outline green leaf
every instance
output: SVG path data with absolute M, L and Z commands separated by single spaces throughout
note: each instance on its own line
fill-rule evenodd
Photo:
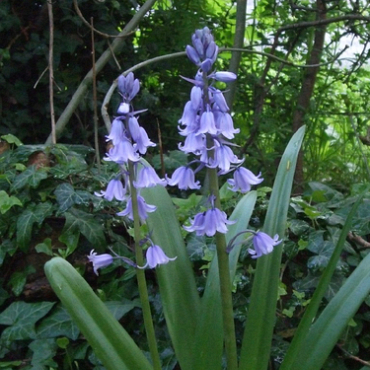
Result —
M 95 353 L 103 363 L 107 370 L 152 370 L 152 367 L 146 358 L 129 335 L 122 327 L 109 311 L 102 301 L 96 295 L 88 284 L 68 262 L 59 257 L 49 260 L 45 265 L 45 269 L 46 275 L 51 284 L 52 288 L 68 311 L 93 349 Z
M 76 228 L 75 228 L 71 230 L 70 229 L 66 229 L 66 231 L 62 233 L 58 239 L 60 241 L 66 245 L 67 247 L 67 255 L 69 255 L 75 251 L 78 245 L 79 240 L 80 236 L 80 231 Z M 65 216 L 68 217 L 68 215 Z
M 63 213 L 75 204 L 87 204 L 91 197 L 90 194 L 84 191 L 75 191 L 72 185 L 68 183 L 61 183 L 56 189 L 54 193 L 56 196 L 57 201 L 59 205 L 59 211 Z
M 109 301 L 105 302 L 105 305 L 117 320 L 120 320 L 126 313 L 130 311 L 138 305 L 134 301 L 124 300 L 124 302 L 116 301 Z
M 45 218 L 51 215 L 52 211 L 52 205 L 48 202 L 44 202 L 37 205 L 32 205 L 24 211 L 22 213 L 19 217 L 17 221 L 17 241 L 19 248 L 23 251 L 27 251 L 31 240 L 33 224 L 37 222 L 40 226 Z
M 51 302 L 31 303 L 27 303 L 19 301 L 13 303 L 0 314 L 0 325 L 10 326 L 2 331 L 1 339 L 7 341 L 33 339 L 36 337 L 35 324 L 38 320 L 46 315 L 55 304 Z
M 160 186 L 155 187 L 142 190 L 142 194 L 148 204 L 152 204 L 157 206 L 156 212 L 150 213 L 147 221 L 149 229 L 152 231 L 152 240 L 163 248 L 164 252 L 170 257 L 178 256 L 176 260 L 160 267 L 156 269 L 157 277 L 165 315 L 168 328 L 176 354 L 182 370 L 192 370 L 192 359 L 194 355 L 194 343 L 200 310 L 200 301 L 191 264 L 188 257 L 181 233 L 180 226 L 177 220 L 173 203 L 166 190 Z
M 15 272 L 12 274 L 8 284 L 11 286 L 13 294 L 18 297 L 21 294 L 26 283 L 27 277 L 30 274 L 35 272 L 34 266 L 30 265 L 21 271 Z
M 202 308 L 194 344 L 194 351 L 193 370 L 212 369 L 221 369 L 224 339 L 223 332 L 220 290 L 217 255 L 215 255 L 212 261 L 208 274 L 204 293 L 200 303 Z M 252 214 L 257 197 L 257 191 L 251 191 L 242 197 L 229 219 L 238 221 L 234 224 L 228 226 L 228 232 L 226 235 L 227 244 L 239 233 L 245 230 L 248 226 L 249 221 Z M 238 243 L 244 237 L 241 235 L 230 252 L 229 259 L 231 281 L 233 282 L 235 275 L 242 244 Z
M 249 309 L 243 340 L 240 359 L 240 369 L 257 370 L 266 369 L 268 366 L 273 330 L 275 322 L 275 312 L 277 299 L 279 278 L 282 249 L 282 244 L 276 246 L 271 254 L 262 257 L 258 259 L 252 291 Z M 292 137 L 281 159 L 272 192 L 264 224 L 263 231 L 272 236 L 278 233 L 280 238 L 283 238 L 285 234 L 287 215 L 290 200 L 290 196 L 297 159 L 305 131 L 305 127 L 301 127 Z
M 44 319 L 41 322 L 37 327 L 36 338 L 51 338 L 55 337 L 64 336 L 69 338 L 73 340 L 77 340 L 80 332 L 76 323 L 72 319 L 65 307 L 60 304 L 58 304 L 48 316 Z
M 37 169 L 36 166 L 29 166 L 25 171 L 16 176 L 12 185 L 14 190 L 19 190 L 27 185 L 32 187 L 33 188 L 37 188 L 42 180 L 47 178 L 48 175 L 45 169 L 41 168 Z
M 22 203 L 18 198 L 14 196 L 10 196 L 3 190 L 1 190 L 0 193 L 0 210 L 1 214 L 5 214 L 12 206 L 17 205 L 22 207 Z
M 325 361 L 334 347 L 340 336 L 350 320 L 355 314 L 361 304 L 370 292 L 370 271 L 369 267 L 370 261 L 370 254 L 368 254 L 350 276 L 339 291 L 326 307 L 312 326 L 306 339 L 304 347 L 298 356 L 299 370 L 317 370 L 321 369 Z
M 43 243 L 40 243 L 35 246 L 35 251 L 36 249 L 37 253 L 42 253 L 46 254 L 50 256 L 53 256 L 52 246 L 52 242 L 50 238 L 46 238 Z
M 311 325 L 317 314 L 322 299 L 333 279 L 332 278 L 344 245 L 352 224 L 353 217 L 362 201 L 365 191 L 357 200 L 349 213 L 336 246 L 327 267 L 322 274 L 320 281 L 296 332 L 292 342 L 282 364 L 281 369 L 286 370 L 291 369 L 297 366 L 301 367 L 301 362 L 302 356 L 306 356 L 307 353 L 311 353 L 311 349 L 307 343 L 311 337 Z M 329 349 L 329 353 L 332 347 L 330 340 L 323 348 L 323 353 Z M 347 324 L 349 318 L 344 320 L 341 322 L 336 322 L 335 325 L 340 327 Z M 322 334 L 327 331 L 332 331 L 329 325 L 326 327 L 321 327 Z M 336 300 L 343 288 L 340 289 L 340 290 L 330 302 L 329 306 L 333 300 Z M 363 260 L 350 277 L 357 271 L 362 264 Z M 353 308 L 353 304 L 362 303 L 357 301 L 351 303 Z M 345 312 L 338 312 L 339 315 L 345 314 Z M 320 365 L 317 369 L 321 369 Z M 335 330 L 339 328 L 334 328 Z
M 72 208 L 65 214 L 66 218 L 66 222 L 62 232 L 63 238 L 63 242 L 70 242 L 72 246 L 75 242 L 77 237 L 76 236 L 72 239 L 63 236 L 69 234 L 76 235 L 80 232 L 85 236 L 97 251 L 101 251 L 102 247 L 106 245 L 106 242 L 103 230 L 103 225 L 96 221 L 93 215 L 87 213 L 76 209 Z
M 63 184 L 58 185 L 54 193 L 56 197 L 57 201 L 59 205 L 59 210 L 60 212 L 64 212 L 70 208 L 75 203 L 74 201 L 74 197 L 75 193 L 74 189 L 71 184 L 65 183 L 61 183 Z
M 54 366 L 58 366 L 52 359 L 55 355 L 58 347 L 54 338 L 42 338 L 44 339 L 35 340 L 30 343 L 29 347 L 33 352 L 31 363 L 33 365 L 33 369 L 39 366 L 41 370 L 45 367 L 42 365 Z
M 1 139 L 5 140 L 7 143 L 11 144 L 15 144 L 16 146 L 20 146 L 24 144 L 15 136 L 11 134 L 1 135 Z
M 24 361 L 1 361 L 0 364 L 0 369 L 4 369 L 6 370 L 13 369 L 13 367 L 19 367 L 22 363 Z

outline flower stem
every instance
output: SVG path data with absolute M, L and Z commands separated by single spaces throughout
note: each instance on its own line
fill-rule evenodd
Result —
M 145 273 L 143 269 L 138 269 L 137 267 L 136 272 L 139 294 L 141 302 L 146 333 L 154 370 L 161 370 L 161 364 L 157 346 L 152 316 L 149 301 L 148 291 L 145 277 Z M 132 162 L 129 162 L 129 175 L 134 222 L 134 229 L 135 251 L 137 265 L 142 266 L 144 265 L 144 261 L 142 248 L 140 244 L 141 237 L 140 230 L 140 221 L 138 209 L 137 191 L 133 184 L 134 178 L 134 166 Z
M 234 317 L 230 274 L 229 265 L 229 256 L 226 250 L 227 248 L 225 235 L 221 233 L 217 232 L 215 236 L 217 253 L 219 274 L 221 299 L 223 322 L 225 349 L 228 370 L 238 370 L 237 351 L 235 332 Z M 209 186 L 211 194 L 215 196 L 215 207 L 221 209 L 217 171 L 216 169 L 208 168 Z

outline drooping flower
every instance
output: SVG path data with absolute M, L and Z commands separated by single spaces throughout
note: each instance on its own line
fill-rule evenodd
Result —
M 113 263 L 113 257 L 109 254 L 103 254 L 99 255 L 93 250 L 92 249 L 90 253 L 88 256 L 89 261 L 93 264 L 94 273 L 98 276 L 98 269 L 106 267 Z
M 228 139 L 233 139 L 235 134 L 239 133 L 241 129 L 235 129 L 234 127 L 232 118 L 230 114 L 222 112 L 219 110 L 214 109 L 215 122 L 216 126 L 216 127 L 220 133 L 221 134 Z
M 194 172 L 190 167 L 186 166 L 182 166 L 178 168 L 177 168 L 172 175 L 172 178 L 167 178 L 167 181 L 168 185 L 173 186 L 177 185 L 179 189 L 183 190 L 192 189 L 200 189 L 200 185 L 199 181 L 195 181 L 195 176 Z
M 152 167 L 146 166 L 144 166 L 139 170 L 136 181 L 134 181 L 134 184 L 136 188 L 146 188 L 153 187 L 157 185 L 165 186 L 167 184 L 166 180 L 162 179 L 159 178 L 159 177 Z
M 111 201 L 114 199 L 121 201 L 125 200 L 126 198 L 126 191 L 120 179 L 112 179 L 108 184 L 106 190 L 99 193 L 95 191 L 95 195 L 103 198 L 109 201 Z
M 112 161 L 117 163 L 120 164 L 124 164 L 128 162 L 129 160 L 133 162 L 136 162 L 140 160 L 139 154 L 135 153 L 134 147 L 128 139 L 124 139 L 124 140 L 119 141 L 115 146 L 108 151 L 107 155 L 108 156 L 103 159 L 107 161 Z
M 108 141 L 111 140 L 113 145 L 117 145 L 119 142 L 123 140 L 125 136 L 124 133 L 124 126 L 121 120 L 117 118 L 115 118 L 112 123 L 110 134 L 106 136 L 106 140 Z
M 258 231 L 260 232 L 256 232 L 253 238 L 253 245 L 254 249 L 248 249 L 249 254 L 254 258 L 258 258 L 262 256 L 263 255 L 268 254 L 272 252 L 274 247 L 282 242 L 282 240 L 279 240 L 279 235 L 277 234 L 273 237 L 275 238 L 270 237 L 268 234 Z
M 230 165 L 233 164 L 237 164 L 243 162 L 243 160 L 240 160 L 233 152 L 230 147 L 229 147 L 225 145 L 219 145 L 221 146 L 215 148 L 214 154 L 214 158 L 209 160 L 209 164 L 212 168 L 217 166 L 221 171 L 221 173 L 225 173 L 229 171 L 230 169 Z
M 152 244 L 147 250 L 146 255 L 147 263 L 142 267 L 137 267 L 143 269 L 147 267 L 148 266 L 152 269 L 160 265 L 167 264 L 168 262 L 176 260 L 177 257 L 171 258 L 167 256 L 166 255 L 163 250 L 159 246 L 152 243 Z
M 194 232 L 195 231 L 198 236 L 204 235 L 211 236 L 215 235 L 216 232 L 224 233 L 225 234 L 228 230 L 226 225 L 234 224 L 236 221 L 227 220 L 227 216 L 226 213 L 217 208 L 213 207 L 205 212 L 200 213 L 195 216 L 193 220 L 190 220 L 191 226 L 184 226 L 184 229 L 190 232 Z
M 237 191 L 239 190 L 243 193 L 250 191 L 252 185 L 256 185 L 261 183 L 261 182 L 265 179 L 261 178 L 261 173 L 260 173 L 256 176 L 249 170 L 243 167 L 240 167 L 235 170 L 233 175 L 233 179 L 228 179 L 227 181 L 232 187 L 233 188 L 228 188 L 233 191 Z
M 147 213 L 150 213 L 155 211 L 156 210 L 156 206 L 147 204 L 143 197 L 138 194 L 137 197 L 138 208 L 139 218 L 143 223 L 148 216 Z M 116 214 L 119 216 L 126 216 L 132 220 L 134 220 L 133 209 L 132 204 L 132 200 L 131 196 L 130 196 L 127 201 L 126 208 L 122 211 Z

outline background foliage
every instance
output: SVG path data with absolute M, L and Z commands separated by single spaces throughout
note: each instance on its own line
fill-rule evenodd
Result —
M 127 220 L 113 216 L 121 205 L 106 202 L 94 196 L 114 174 L 108 162 L 97 168 L 94 155 L 93 103 L 101 107 L 105 94 L 119 73 L 147 59 L 184 50 L 194 30 L 206 26 L 211 28 L 219 46 L 232 47 L 234 40 L 236 19 L 241 1 L 159 0 L 140 22 L 139 27 L 125 39 L 122 51 L 116 54 L 97 76 L 97 102 L 90 88 L 71 117 L 56 146 L 43 145 L 50 133 L 49 83 L 48 77 L 49 23 L 46 1 L 2 0 L 0 4 L 0 240 L 0 280 L 0 326 L 2 330 L 0 345 L 1 367 L 10 369 L 101 368 L 96 358 L 62 307 L 57 303 L 43 275 L 42 266 L 51 255 L 60 254 L 73 262 L 141 346 L 146 349 L 133 271 L 117 265 L 107 269 L 97 278 L 86 263 L 85 255 L 93 248 L 103 252 L 109 246 L 122 255 L 132 256 L 131 239 L 126 230 Z M 370 175 L 367 160 L 370 141 L 368 123 L 369 70 L 368 66 L 369 6 L 366 1 L 286 1 L 261 0 L 247 3 L 244 51 L 239 67 L 235 98 L 232 105 L 235 124 L 242 132 L 237 138 L 241 153 L 246 155 L 249 169 L 263 172 L 266 187 L 258 190 L 259 200 L 251 226 L 257 228 L 263 224 L 269 193 L 281 154 L 293 132 L 297 114 L 301 109 L 298 99 L 308 81 L 312 81 L 312 69 L 301 67 L 311 61 L 320 24 L 316 23 L 320 8 L 326 19 L 325 42 L 319 51 L 320 57 L 312 94 L 308 94 L 302 122 L 307 124 L 302 167 L 305 189 L 292 198 L 279 297 L 279 307 L 272 363 L 276 369 L 335 243 L 347 213 Z M 138 69 L 135 74 L 141 81 L 141 91 L 136 102 L 136 109 L 147 108 L 140 121 L 155 142 L 161 133 L 164 167 L 156 147 L 149 158 L 159 172 L 170 172 L 185 159 L 177 152 L 177 123 L 189 94 L 189 85 L 180 76 L 193 76 L 195 67 L 184 57 L 163 60 Z M 56 117 L 60 116 L 92 65 L 91 31 L 76 13 L 72 0 L 54 2 L 54 101 Z M 368 349 L 370 345 L 368 300 L 349 324 L 342 341 L 327 362 L 326 369 L 357 369 L 364 365 L 358 359 L 369 360 Z M 78 5 L 86 20 L 94 19 L 94 27 L 105 34 L 115 35 L 123 29 L 144 2 L 107 0 L 103 1 L 79 0 Z M 365 199 L 353 224 L 353 231 L 326 297 L 327 302 L 367 252 L 369 203 Z M 237 326 L 241 337 L 253 278 L 254 263 L 244 253 L 234 283 Z M 176 361 L 169 343 L 154 274 L 148 271 L 152 304 L 155 312 L 156 328 L 165 369 L 176 369 Z M 212 240 L 187 236 L 187 249 L 195 270 L 200 293 L 214 249 Z M 200 194 L 173 193 L 181 223 L 198 208 L 202 199 Z M 95 34 L 94 48 L 97 58 L 110 46 L 112 39 Z M 224 208 L 230 212 L 238 200 L 223 187 Z M 225 51 L 220 54 L 219 68 L 228 69 L 233 52 Z M 100 154 L 106 152 L 105 125 L 99 120 Z M 342 52 L 354 40 L 360 44 L 359 52 L 348 58 Z M 110 102 L 109 113 L 113 112 L 119 102 L 117 96 Z

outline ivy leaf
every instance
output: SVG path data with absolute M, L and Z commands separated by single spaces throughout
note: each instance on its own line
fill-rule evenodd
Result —
M 60 242 L 64 243 L 67 247 L 68 255 L 72 253 L 77 248 L 79 240 L 80 235 L 80 231 L 75 229 L 76 230 L 71 230 L 67 229 L 66 231 L 62 233 L 58 239 Z
M 106 242 L 103 230 L 103 226 L 98 222 L 94 218 L 94 216 L 83 211 L 72 208 L 65 214 L 66 218 L 66 222 L 62 232 L 62 234 L 76 234 L 80 232 L 84 235 L 97 251 L 107 244 Z
M 64 183 L 59 185 L 56 189 L 54 193 L 56 196 L 57 201 L 59 205 L 59 211 L 63 213 L 69 209 L 69 208 L 75 204 L 87 204 L 91 197 L 90 193 L 83 191 L 79 190 L 75 191 L 72 185 L 68 183 Z
M 67 183 L 63 183 L 59 185 L 58 186 L 54 193 L 56 197 L 56 199 L 59 205 L 59 210 L 60 212 L 64 212 L 69 209 L 73 204 L 74 206 L 74 196 L 75 192 L 73 186 Z
M 51 338 L 55 337 L 64 336 L 74 340 L 78 338 L 80 332 L 75 322 L 71 318 L 64 306 L 58 304 L 50 315 L 43 320 L 37 328 L 37 338 Z
M 52 208 L 52 204 L 48 202 L 44 202 L 37 205 L 32 205 L 23 212 L 19 217 L 17 221 L 17 241 L 18 245 L 22 251 L 27 251 L 31 239 L 32 233 L 33 224 L 37 222 L 40 226 L 45 218 L 51 215 Z
M 14 196 L 10 196 L 3 190 L 1 190 L 0 193 L 0 210 L 1 214 L 5 214 L 12 206 L 17 205 L 21 206 L 22 208 L 22 203 L 18 198 Z
M 14 272 L 11 276 L 8 284 L 11 286 L 13 294 L 18 297 L 21 294 L 26 283 L 27 277 L 30 274 L 35 272 L 34 266 L 30 265 L 21 271 Z
M 16 176 L 14 181 L 13 184 L 13 188 L 14 190 L 18 190 L 28 185 L 32 187 L 33 188 L 37 188 L 42 180 L 48 177 L 47 173 L 43 168 L 37 169 L 36 170 L 36 166 L 29 166 L 25 171 Z
M 33 370 L 43 370 L 46 368 L 57 367 L 58 365 L 52 360 L 55 355 L 57 351 L 58 346 L 54 338 L 43 338 L 38 340 L 35 340 L 29 344 L 29 348 L 33 351 L 33 354 L 31 362 Z
M 7 341 L 22 340 L 33 339 L 36 337 L 35 324 L 39 319 L 43 317 L 48 313 L 55 303 L 53 302 L 29 303 L 19 301 L 13 303 L 0 314 L 0 325 L 10 326 L 2 332 L 1 339 Z
M 116 301 L 111 301 L 105 302 L 105 304 L 109 310 L 117 320 L 119 320 L 128 312 L 133 309 L 133 308 L 138 306 L 137 302 L 134 301 L 124 300 L 124 302 Z

